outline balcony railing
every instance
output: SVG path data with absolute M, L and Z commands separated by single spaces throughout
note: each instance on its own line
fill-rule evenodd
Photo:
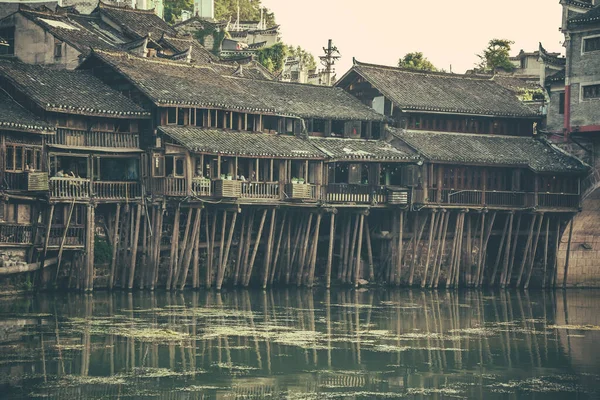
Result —
M 386 187 L 378 185 L 350 184 L 330 184 L 324 187 L 324 192 L 322 196 L 322 199 L 327 202 L 338 203 L 364 203 L 368 204 L 377 203 L 386 203 Z
M 22 244 L 33 244 L 33 229 L 32 225 L 28 224 L 22 224 L 2 223 L 0 226 L 0 244 L 13 244 L 17 245 Z
M 415 191 L 415 202 L 420 203 L 447 204 L 452 205 L 488 206 L 503 207 L 526 208 L 538 207 L 563 208 L 578 208 L 581 195 L 576 194 L 556 193 L 540 193 L 517 191 L 486 191 L 478 190 L 430 189 L 428 191 L 427 199 L 425 199 L 424 192 L 421 188 Z
M 312 184 L 298 183 L 289 183 L 284 185 L 284 192 L 282 198 L 286 200 L 318 201 L 319 196 L 320 187 Z
M 200 197 L 208 197 L 212 196 L 212 183 L 210 179 L 204 178 L 192 178 L 192 195 Z
M 49 144 L 83 147 L 90 147 L 139 148 L 139 134 L 126 132 L 117 132 L 91 131 L 67 128 L 58 128 L 55 135 L 49 136 L 48 141 Z
M 280 200 L 280 184 L 277 182 L 241 182 L 241 198 L 250 199 L 267 199 Z
M 9 190 L 32 191 L 49 191 L 48 177 L 48 173 L 40 171 L 35 172 L 27 171 L 22 172 L 5 172 L 4 177 L 4 181 L 2 186 Z
M 67 230 L 64 242 L 65 246 L 83 246 L 85 243 L 85 226 L 70 226 Z M 52 225 L 50 231 L 48 243 L 49 246 L 60 246 L 62 242 L 65 231 L 65 227 L 60 225 Z
M 179 197 L 184 197 L 188 195 L 187 186 L 187 180 L 182 177 L 161 177 L 157 178 L 153 178 L 152 184 L 153 188 L 153 193 L 159 195 Z
M 141 187 L 140 183 L 136 182 L 101 181 L 93 181 L 93 193 L 94 197 L 104 200 L 109 200 L 114 199 L 118 200 L 123 199 L 130 199 L 141 198 Z
M 54 198 L 83 199 L 88 199 L 90 196 L 90 186 L 91 184 L 89 179 L 77 178 L 53 177 L 50 180 L 50 196 Z

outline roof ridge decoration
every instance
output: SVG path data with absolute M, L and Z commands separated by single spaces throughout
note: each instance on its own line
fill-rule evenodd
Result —
M 564 2 L 566 5 L 570 5 L 581 8 L 587 9 L 591 9 L 593 6 L 590 2 L 586 1 L 578 0 L 564 0 Z
M 598 4 L 586 12 L 578 16 L 572 18 L 568 20 L 567 24 L 568 28 L 578 27 L 576 26 L 583 25 L 593 23 L 600 21 L 600 4 Z
M 555 56 L 551 54 L 543 47 L 541 42 L 539 42 L 539 57 L 541 58 L 544 63 L 554 65 L 562 66 L 566 65 L 566 58 L 557 56 Z
M 361 62 L 353 58 L 354 66 L 357 67 L 368 67 L 399 71 L 401 72 L 412 73 L 418 75 L 426 75 L 443 76 L 451 78 L 459 78 L 481 80 L 490 80 L 493 75 L 489 75 L 465 74 L 460 74 L 449 72 L 432 71 L 418 70 L 386 65 Z

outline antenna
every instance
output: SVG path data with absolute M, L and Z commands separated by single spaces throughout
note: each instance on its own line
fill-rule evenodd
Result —
M 326 76 L 325 79 L 325 83 L 328 87 L 332 85 L 332 75 L 334 71 L 332 67 L 336 64 L 334 63 L 341 58 L 341 56 L 336 46 L 333 45 L 332 39 L 328 39 L 328 48 L 323 47 L 324 55 L 319 57 L 322 64 L 325 68 L 324 72 Z

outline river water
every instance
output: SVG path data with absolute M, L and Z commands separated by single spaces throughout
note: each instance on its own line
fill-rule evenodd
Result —
M 584 399 L 600 397 L 600 291 L 515 292 L 390 290 L 378 288 L 361 291 L 347 290 L 291 290 L 215 292 L 147 293 L 48 294 L 13 298 L 0 298 L 0 398 L 109 399 L 113 398 L 168 399 L 356 399 L 387 398 Z

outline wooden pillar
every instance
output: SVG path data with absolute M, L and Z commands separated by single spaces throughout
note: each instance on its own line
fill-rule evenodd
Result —
M 538 219 L 538 214 L 533 214 L 528 235 L 527 240 L 522 258 L 517 280 L 515 287 L 519 287 L 521 283 L 522 278 L 525 266 L 528 259 L 528 255 L 530 251 L 530 246 L 531 246 L 534 229 Z
M 395 281 L 395 285 L 399 285 L 401 281 L 402 260 L 403 258 L 403 245 L 404 223 L 404 218 L 405 210 L 400 211 L 399 220 L 398 225 L 399 223 L 399 230 L 397 250 L 397 259 Z
M 137 205 L 135 228 L 134 229 L 134 235 L 133 240 L 131 244 L 131 266 L 128 287 L 129 291 L 133 288 L 133 284 L 135 275 L 136 263 L 137 259 L 139 236 L 140 225 L 142 210 L 142 204 Z
M 256 256 L 260 242 L 265 221 L 267 212 L 267 209 L 264 209 L 261 218 L 255 244 L 248 268 L 247 274 L 244 283 L 245 288 L 249 285 Z
M 232 242 L 236 224 L 238 212 L 234 210 L 226 246 L 224 254 L 223 267 L 219 274 L 217 278 L 216 287 L 217 290 L 220 290 L 222 286 L 225 270 L 227 266 Z
M 424 288 L 427 280 L 427 276 L 429 268 L 430 261 L 431 255 L 431 251 L 432 243 L 434 239 L 434 232 L 436 229 L 436 223 L 438 223 L 439 218 L 436 218 L 437 214 L 437 210 L 433 209 L 430 224 L 427 253 L 425 267 L 421 281 L 421 288 Z
M 574 222 L 574 218 L 573 216 L 570 220 L 569 225 L 570 223 L 568 240 L 566 252 L 566 257 L 563 278 L 563 285 L 562 283 L 563 288 L 567 288 L 567 282 L 569 265 L 570 257 L 570 252 L 572 240 L 573 226 Z M 558 247 L 557 250 L 558 252 Z
M 531 250 L 530 262 L 528 270 L 527 277 L 524 284 L 524 289 L 528 289 L 529 284 L 532 272 L 534 267 L 535 259 L 539 242 L 539 238 L 544 217 L 544 213 L 541 213 L 538 219 L 538 224 L 534 241 L 533 242 Z
M 109 281 L 109 289 L 112 290 L 115 282 L 116 262 L 119 237 L 119 229 L 120 223 L 119 225 L 120 218 L 121 204 L 117 202 L 116 208 L 116 212 L 114 225 L 113 230 L 112 248 L 111 265 L 111 269 Z
M 264 266 L 263 273 L 263 280 L 262 285 L 263 289 L 266 289 L 270 275 L 270 268 L 272 256 L 273 238 L 275 226 L 276 218 L 276 210 L 274 207 L 271 211 L 271 218 L 268 237 L 267 243 L 267 247 Z M 271 167 L 272 165 L 272 159 L 271 161 Z
M 180 285 L 180 290 L 183 290 L 185 286 L 188 273 L 194 245 L 196 240 L 196 236 L 199 235 L 200 224 L 201 220 L 201 208 L 197 208 L 191 235 L 190 239 L 188 240 L 189 244 L 187 247 L 183 262 L 182 268 L 182 272 L 179 285 Z
M 51 203 L 50 208 L 47 212 L 47 216 L 45 236 L 44 241 L 43 248 L 40 260 L 40 269 L 38 273 L 38 287 L 39 287 L 45 284 L 44 273 L 44 268 L 47 252 L 51 230 L 52 222 L 54 211 L 55 205 Z
M 364 220 L 365 216 L 362 212 L 359 217 L 360 221 L 358 231 L 358 238 L 356 258 L 355 264 L 354 281 L 354 285 L 357 289 L 359 283 L 361 268 L 361 262 L 362 244 L 364 224 Z
M 502 255 L 502 251 L 504 244 L 506 241 L 507 232 L 508 232 L 509 221 L 512 217 L 508 216 L 505 218 L 505 222 L 501 238 L 500 245 L 499 243 L 497 254 L 492 273 L 490 280 L 490 285 L 493 286 L 497 275 L 498 268 Z M 513 214 L 513 212 L 510 213 Z
M 543 273 L 542 288 L 546 288 L 547 286 L 547 276 L 548 254 L 549 241 L 550 225 L 550 218 L 548 217 L 546 218 L 545 231 L 544 254 L 543 269 Z
M 87 239 L 86 248 L 87 246 L 86 263 L 86 268 L 87 266 L 86 275 L 85 290 L 89 291 L 93 290 L 94 270 L 94 250 L 95 228 L 95 204 L 88 204 L 87 209 L 87 226 L 86 224 Z
M 174 276 L 175 268 L 178 263 L 178 248 L 179 242 L 180 220 L 180 204 L 178 204 L 175 210 L 175 213 L 173 227 L 173 231 L 171 239 L 171 245 L 170 254 L 169 269 L 166 286 L 167 291 L 171 289 L 172 281 Z
M 75 206 L 75 201 L 73 201 L 69 210 L 69 214 L 66 222 L 58 253 L 56 270 L 55 281 L 55 286 L 58 282 L 63 251 L 66 239 L 68 230 L 69 229 L 72 216 Z M 43 264 L 40 269 L 43 273 Z
M 326 269 L 326 288 L 329 289 L 331 285 L 331 276 L 333 256 L 335 237 L 335 218 L 336 210 L 332 210 L 330 217 L 330 223 L 329 242 L 328 255 Z
M 314 235 L 312 252 L 311 257 L 310 264 L 310 268 L 308 276 L 308 287 L 312 287 L 314 283 L 314 277 L 316 265 L 318 246 L 319 233 L 322 216 L 322 213 L 319 212 L 317 215 L 317 219 L 315 227 L 315 231 Z
M 367 246 L 368 264 L 369 272 L 369 281 L 373 283 L 375 279 L 374 268 L 373 255 L 371 238 L 369 225 L 368 218 L 365 218 L 365 238 Z

